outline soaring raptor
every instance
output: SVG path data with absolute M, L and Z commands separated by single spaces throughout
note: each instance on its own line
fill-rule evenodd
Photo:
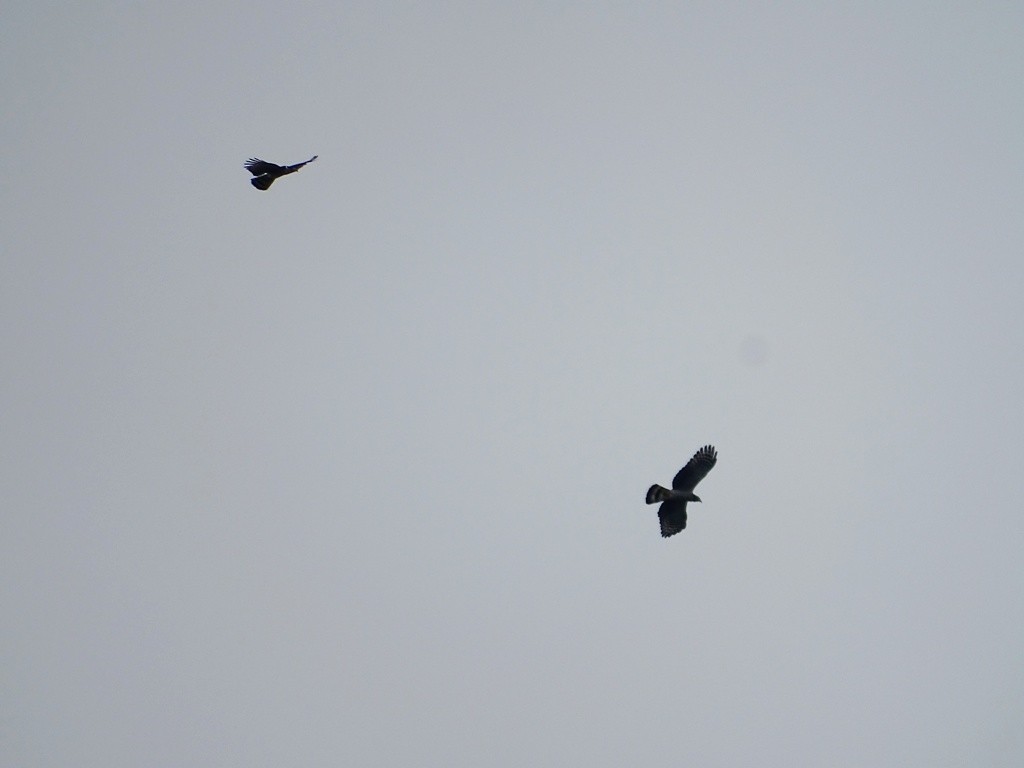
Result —
M 715 465 L 717 460 L 716 449 L 710 444 L 698 450 L 690 460 L 674 477 L 671 490 L 656 484 L 651 486 L 646 495 L 646 504 L 662 503 L 658 511 L 662 537 L 672 536 L 685 528 L 687 519 L 686 506 L 688 501 L 701 502 L 700 498 L 693 493 L 695 487 Z
M 304 162 L 288 166 L 281 166 L 255 158 L 251 158 L 245 163 L 245 167 L 254 175 L 250 183 L 259 190 L 268 190 L 274 180 L 282 176 L 296 172 L 305 165 L 317 159 L 318 155 L 315 156 Z

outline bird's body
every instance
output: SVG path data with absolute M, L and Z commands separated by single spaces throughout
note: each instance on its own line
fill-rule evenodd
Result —
M 662 503 L 658 511 L 662 537 L 669 537 L 685 529 L 687 520 L 686 506 L 687 502 L 701 502 L 700 498 L 692 492 L 695 487 L 715 465 L 717 458 L 716 449 L 709 444 L 697 451 L 687 464 L 677 473 L 673 480 L 671 490 L 657 484 L 651 486 L 647 492 L 646 504 Z
M 315 155 L 305 162 L 287 166 L 281 166 L 255 158 L 250 158 L 245 164 L 245 168 L 253 174 L 251 184 L 259 190 L 268 190 L 274 180 L 282 176 L 297 172 L 305 165 L 316 160 L 319 155 Z

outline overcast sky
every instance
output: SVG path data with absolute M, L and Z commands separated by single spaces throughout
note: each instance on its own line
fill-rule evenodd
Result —
M 68 3 L 14 0 L 0 25 L 2 209 L 0 419 L 0 764 L 21 768 L 549 767 L 810 766 L 1018 766 L 1024 764 L 1024 531 L 1020 467 L 1024 440 L 1024 7 L 1015 3 L 361 3 Z M 643 495 L 708 442 L 720 451 L 683 533 L 664 541 Z M 242 166 L 249 156 L 291 164 L 321 158 L 261 193 Z

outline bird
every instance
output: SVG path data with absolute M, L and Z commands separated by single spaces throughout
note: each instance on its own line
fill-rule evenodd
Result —
M 259 190 L 268 190 L 274 180 L 282 176 L 296 172 L 306 165 L 316 160 L 319 155 L 315 155 L 307 161 L 289 166 L 281 166 L 255 158 L 250 158 L 245 164 L 245 168 L 253 174 L 251 184 Z
M 701 502 L 701 498 L 692 493 L 695 487 L 717 463 L 717 452 L 713 445 L 706 445 L 698 450 L 685 466 L 676 474 L 672 482 L 672 489 L 668 489 L 656 484 L 652 485 L 646 493 L 646 504 L 661 503 L 658 512 L 662 537 L 669 537 L 685 529 L 687 519 L 686 506 L 688 501 Z

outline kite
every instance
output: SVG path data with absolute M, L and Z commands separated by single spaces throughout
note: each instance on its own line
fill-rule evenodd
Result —
M 672 482 L 672 489 L 668 489 L 656 484 L 651 486 L 646 495 L 646 504 L 662 503 L 658 512 L 662 537 L 669 537 L 685 529 L 687 519 L 686 506 L 688 501 L 701 502 L 700 498 L 693 493 L 695 487 L 715 465 L 717 460 L 716 449 L 710 445 L 706 445 L 697 451 L 687 464 L 677 473 Z
M 296 172 L 304 166 L 316 160 L 319 155 L 315 156 L 304 162 L 288 166 L 281 166 L 255 158 L 250 158 L 245 164 L 245 168 L 253 174 L 251 184 L 258 189 L 267 191 L 276 178 Z

